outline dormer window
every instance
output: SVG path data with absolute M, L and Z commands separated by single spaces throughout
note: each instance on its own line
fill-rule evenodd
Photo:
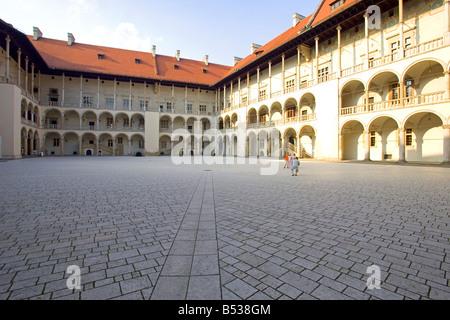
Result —
M 207 73 L 207 69 L 203 68 L 202 67 L 202 71 L 205 75 Z
M 336 1 L 335 1 L 330 4 L 331 10 L 332 11 L 333 11 L 342 6 L 345 2 L 345 0 L 338 0 Z
M 98 60 L 102 60 L 104 58 L 104 54 L 100 53 L 96 54 L 98 55 Z
M 141 62 L 141 60 L 137 58 L 135 60 L 135 64 L 140 64 Z
M 179 69 L 179 66 L 176 64 L 174 64 L 174 69 Z

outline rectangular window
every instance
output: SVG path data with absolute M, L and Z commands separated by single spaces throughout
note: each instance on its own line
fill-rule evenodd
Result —
M 170 128 L 169 127 L 169 121 L 167 120 L 161 120 L 161 128 L 166 129 Z
M 286 117 L 289 118 L 295 117 L 295 109 L 293 108 L 289 109 L 286 111 Z
M 414 94 L 413 81 L 411 80 L 406 80 L 405 83 L 405 97 L 408 98 L 413 96 Z
M 125 108 L 129 108 L 130 106 L 130 100 L 128 99 L 123 99 L 123 107 Z
M 259 101 L 264 101 L 266 98 L 266 89 L 261 89 L 259 92 Z
M 124 144 L 123 143 L 123 137 L 118 137 L 117 139 L 117 143 L 120 145 Z
M 166 107 L 167 111 L 171 111 L 172 109 L 172 103 L 168 103 L 170 102 L 166 103 Z
M 286 92 L 293 92 L 295 88 L 295 78 L 292 77 L 292 78 L 286 80 L 285 89 L 286 87 Z
M 125 127 L 129 127 L 129 119 L 128 118 L 124 118 L 123 121 L 123 126 Z
M 241 97 L 241 102 L 243 105 L 247 105 L 248 99 L 247 95 Z
M 60 139 L 59 138 L 55 138 L 54 140 L 53 138 L 53 146 L 55 147 L 59 147 L 60 145 Z
M 323 68 L 318 70 L 318 81 L 319 83 L 324 82 L 328 80 L 329 68 L 327 67 Z
M 187 104 L 187 113 L 192 113 L 192 104 Z
M 106 121 L 106 126 L 111 128 L 113 125 L 113 118 L 107 118 Z
M 106 98 L 106 104 L 107 108 L 113 108 L 114 106 L 114 98 Z
M 139 149 L 144 149 L 145 147 L 144 142 L 145 141 L 141 140 L 139 142 Z
M 113 147 L 113 141 L 114 140 L 110 139 L 108 141 L 108 147 Z
M 376 147 L 376 133 L 375 131 L 371 131 L 370 140 L 370 146 L 372 147 Z
M 91 108 L 93 105 L 93 97 L 85 96 L 83 98 L 83 106 L 86 108 Z
M 166 149 L 167 147 L 167 142 L 165 141 L 161 141 L 161 149 Z
M 205 105 L 200 105 L 199 108 L 199 110 L 201 114 L 206 114 L 207 110 L 207 106 Z
M 143 111 L 148 110 L 148 108 L 149 102 L 146 100 L 140 100 L 140 110 Z
M 405 142 L 406 146 L 413 146 L 413 130 L 411 129 L 406 129 L 405 134 L 405 140 L 406 140 Z
M 391 84 L 391 88 L 390 95 L 391 100 L 396 100 L 400 98 L 399 93 L 399 84 L 397 83 L 393 83 L 395 84 Z
M 345 0 L 338 0 L 334 2 L 333 2 L 330 4 L 331 10 L 332 11 L 336 10 L 338 8 L 344 4 L 345 2 Z

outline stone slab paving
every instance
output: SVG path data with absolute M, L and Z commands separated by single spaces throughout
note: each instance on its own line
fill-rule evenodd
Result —
M 63 157 L 0 162 L 0 299 L 66 299 L 199 300 L 352 299 L 450 299 L 450 239 L 449 213 L 450 169 L 430 166 L 408 166 L 302 161 L 299 177 L 292 177 L 279 161 L 280 169 L 274 176 L 262 176 L 259 165 L 173 165 L 169 158 L 81 158 Z M 66 272 L 70 265 L 80 266 L 82 289 L 68 290 L 66 282 L 69 276 Z M 369 290 L 367 267 L 377 265 L 381 273 L 381 289 Z

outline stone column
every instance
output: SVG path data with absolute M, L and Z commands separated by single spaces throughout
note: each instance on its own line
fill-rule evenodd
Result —
M 405 129 L 403 128 L 399 128 L 399 162 L 405 162 L 406 157 L 405 156 Z
M 365 148 L 365 152 L 364 161 L 370 161 L 370 131 L 366 130 L 368 131 L 364 131 L 364 139 L 365 145 L 364 143 Z
M 443 128 L 443 163 L 448 164 L 450 164 L 450 125 L 444 125 Z

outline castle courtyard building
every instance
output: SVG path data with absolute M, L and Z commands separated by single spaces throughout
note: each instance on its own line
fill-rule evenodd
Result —
M 264 45 L 251 44 L 249 55 L 243 58 L 234 57 L 232 66 L 211 63 L 207 54 L 201 62 L 187 59 L 178 51 L 171 57 L 158 54 L 155 45 L 152 52 L 140 52 L 78 43 L 70 32 L 64 41 L 45 38 L 42 31 L 35 27 L 32 35 L 26 35 L 0 19 L 0 156 L 6 160 L 32 156 L 148 156 L 170 155 L 175 148 L 189 154 L 199 144 L 195 152 L 202 153 L 212 140 L 205 136 L 199 140 L 195 135 L 196 130 L 207 131 L 214 128 L 221 136 L 214 154 L 244 157 L 281 157 L 288 153 L 297 153 L 300 157 L 327 160 L 351 160 L 442 163 L 450 163 L 450 0 L 386 0 L 382 1 L 322 0 L 315 11 L 307 16 L 293 14 L 292 27 Z M 190 136 L 173 138 L 173 133 L 183 129 Z M 274 138 L 280 147 L 278 153 L 273 150 Z

